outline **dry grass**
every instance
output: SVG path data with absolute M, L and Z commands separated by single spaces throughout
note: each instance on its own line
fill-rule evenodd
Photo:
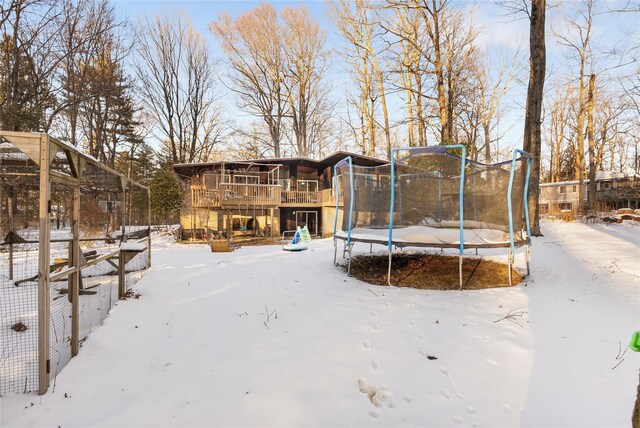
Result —
M 392 266 L 391 281 L 394 286 L 424 289 L 447 290 L 459 290 L 459 256 L 452 256 L 433 254 L 399 254 L 393 256 Z M 508 272 L 508 266 L 498 262 L 476 258 L 464 257 L 463 262 L 463 288 L 469 290 L 504 287 L 509 287 Z M 376 285 L 387 285 L 388 256 L 357 256 L 352 259 L 351 268 L 351 275 L 360 280 Z M 522 280 L 522 275 L 513 268 L 513 285 L 519 284 Z

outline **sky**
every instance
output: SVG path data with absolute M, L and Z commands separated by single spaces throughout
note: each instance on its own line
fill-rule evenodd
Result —
M 179 13 L 189 17 L 198 31 L 203 35 L 215 57 L 224 63 L 224 57 L 219 48 L 218 42 L 209 30 L 209 24 L 222 13 L 227 11 L 233 18 L 258 6 L 261 1 L 151 1 L 113 0 L 117 13 L 135 24 L 140 18 Z M 482 30 L 478 41 L 479 45 L 495 58 L 506 55 L 512 55 L 519 49 L 525 61 L 528 55 L 529 20 L 505 15 L 505 10 L 490 0 L 466 1 L 462 3 L 470 12 L 469 16 Z M 548 3 L 553 5 L 547 14 L 547 81 L 576 72 L 570 66 L 569 52 L 554 39 L 553 32 L 561 33 L 567 30 L 561 18 L 573 12 L 567 2 Z M 604 14 L 594 17 L 594 49 L 608 47 L 622 40 L 640 40 L 640 31 L 635 23 L 640 17 L 638 13 Z M 520 76 L 521 84 L 513 88 L 504 101 L 508 111 L 499 124 L 499 133 L 503 134 L 504 147 L 521 147 L 526 87 L 528 69 L 524 67 Z M 276 1 L 270 2 L 278 9 L 304 4 L 327 34 L 327 48 L 339 49 L 343 44 L 327 13 L 326 1 Z M 346 65 L 338 55 L 332 55 L 332 64 L 328 78 L 333 87 L 332 96 L 344 110 L 344 94 L 349 84 L 349 73 Z M 227 91 L 221 98 L 225 111 L 240 122 L 248 122 L 252 119 L 237 108 L 232 95 Z M 402 101 L 398 99 L 389 101 L 392 119 L 404 114 Z M 623 6 L 628 0 L 601 0 L 600 7 L 614 8 Z

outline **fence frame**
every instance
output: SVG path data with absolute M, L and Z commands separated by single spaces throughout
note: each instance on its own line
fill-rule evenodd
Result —
M 39 196 L 38 289 L 38 335 L 37 339 L 38 359 L 38 394 L 45 394 L 49 386 L 51 369 L 50 364 L 50 325 L 51 307 L 50 288 L 52 276 L 50 270 L 50 246 L 52 241 L 50 236 L 51 196 L 51 182 L 65 184 L 73 189 L 71 228 L 72 235 L 68 268 L 53 275 L 54 279 L 69 276 L 68 297 L 71 304 L 72 317 L 71 332 L 71 357 L 77 356 L 79 349 L 79 295 L 81 270 L 100 261 L 118 259 L 119 287 L 119 298 L 123 298 L 125 284 L 123 277 L 126 273 L 124 267 L 128 260 L 137 250 L 121 249 L 81 264 L 80 233 L 80 197 L 81 193 L 80 180 L 84 168 L 88 165 L 96 167 L 119 181 L 123 199 L 122 209 L 123 213 L 121 242 L 126 242 L 126 198 L 130 188 L 134 187 L 146 193 L 147 201 L 151 201 L 149 188 L 138 183 L 99 162 L 95 159 L 80 152 L 76 147 L 43 133 L 6 131 L 0 130 L 0 140 L 4 139 L 13 145 L 39 167 Z M 51 165 L 59 150 L 66 155 L 71 175 L 51 169 Z M 151 262 L 151 210 L 148 202 L 147 236 L 137 242 L 144 242 L 148 253 L 148 266 Z

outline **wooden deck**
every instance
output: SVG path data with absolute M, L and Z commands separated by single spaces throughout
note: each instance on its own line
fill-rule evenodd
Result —
M 219 184 L 219 189 L 213 189 L 202 186 L 191 186 L 192 206 L 197 207 L 208 207 L 212 208 L 221 207 L 253 205 L 261 205 L 265 207 L 312 207 L 335 206 L 335 197 L 332 189 L 325 189 L 317 192 L 297 191 L 282 191 L 282 186 L 276 185 L 232 184 Z

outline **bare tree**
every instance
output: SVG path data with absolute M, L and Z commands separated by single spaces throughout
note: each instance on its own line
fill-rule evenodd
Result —
M 283 121 L 287 113 L 287 98 L 284 85 L 286 67 L 281 37 L 281 29 L 275 9 L 269 3 L 264 3 L 256 8 L 243 14 L 234 21 L 226 12 L 212 23 L 210 28 L 220 41 L 222 49 L 226 56 L 231 72 L 227 77 L 230 89 L 238 96 L 239 107 L 264 121 L 270 136 L 269 144 L 276 158 L 281 156 L 280 144 L 282 139 Z
M 529 206 L 532 213 L 532 234 L 540 237 L 539 212 L 538 207 L 542 141 L 541 132 L 541 119 L 546 66 L 545 26 L 546 6 L 546 0 L 532 0 L 529 16 L 530 22 L 530 33 L 529 37 L 530 45 L 530 70 L 526 104 L 523 148 L 534 157 L 530 179 Z
M 479 105 L 480 111 L 480 118 L 483 134 L 484 161 L 491 164 L 492 158 L 492 152 L 491 148 L 492 142 L 491 134 L 496 124 L 495 119 L 499 116 L 500 112 L 501 101 L 513 83 L 519 63 L 519 52 L 517 52 L 510 58 L 505 56 L 498 65 L 497 68 L 493 66 L 493 62 L 490 57 L 486 53 L 477 61 L 472 71 L 474 79 L 477 83 L 478 90 L 477 94 L 478 96 L 476 101 Z
M 323 85 L 323 78 L 328 66 L 328 53 L 325 49 L 326 35 L 314 21 L 306 7 L 286 8 L 282 10 L 284 25 L 282 34 L 283 50 L 287 68 L 284 81 L 286 89 L 292 128 L 295 139 L 295 153 L 299 156 L 308 156 L 317 152 L 319 135 L 325 130 L 328 117 L 325 113 L 330 110 L 330 106 L 326 101 L 328 94 L 328 88 Z
M 596 146 L 594 126 L 595 85 L 596 75 L 591 73 L 589 80 L 587 106 L 587 114 L 588 118 L 587 129 L 589 164 L 589 170 L 588 174 L 589 178 L 589 182 L 588 203 L 591 209 L 595 209 L 596 193 Z
M 584 210 L 584 189 L 585 155 L 584 147 L 585 139 L 585 124 L 587 105 L 587 86 L 585 82 L 586 69 L 591 56 L 590 45 L 590 41 L 593 18 L 593 0 L 581 0 L 582 7 L 578 8 L 577 12 L 578 18 L 574 18 L 574 13 L 572 12 L 570 17 L 564 18 L 569 30 L 569 34 L 554 33 L 560 44 L 570 48 L 578 64 L 578 96 L 576 132 L 575 179 L 579 181 L 579 209 Z
M 368 123 L 369 143 L 368 155 L 375 155 L 375 102 L 379 99 L 383 115 L 383 128 L 386 144 L 385 149 L 387 158 L 390 158 L 391 146 L 389 119 L 386 96 L 384 75 L 378 58 L 378 54 L 374 45 L 376 36 L 374 32 L 375 23 L 371 17 L 371 9 L 361 0 L 353 2 L 346 0 L 335 1 L 329 3 L 332 18 L 341 35 L 350 44 L 350 50 L 342 54 L 347 58 L 351 58 L 352 72 L 360 85 L 359 103 L 361 110 L 360 116 L 365 117 Z M 376 81 L 375 90 L 372 81 L 373 77 Z
M 140 97 L 144 105 L 154 118 L 169 159 L 175 163 L 204 161 L 214 145 L 220 142 L 216 139 L 224 134 L 220 128 L 224 126 L 219 117 L 219 111 L 216 107 L 214 65 L 204 40 L 193 27 L 190 21 L 183 17 L 157 17 L 141 24 L 141 34 L 137 60 L 134 65 Z
M 433 56 L 429 56 L 429 61 L 433 64 L 436 83 L 440 125 L 440 144 L 449 144 L 452 138 L 451 133 L 452 128 L 450 121 L 448 103 L 445 90 L 445 59 L 443 59 L 444 41 L 442 36 L 443 30 L 446 26 L 444 19 L 445 10 L 447 10 L 448 0 L 414 0 L 418 9 L 423 17 L 423 22 L 433 48 Z
M 562 155 L 565 150 L 566 142 L 572 140 L 568 134 L 569 128 L 570 104 L 568 91 L 563 83 L 556 82 L 553 90 L 549 91 L 552 95 L 548 100 L 549 104 L 546 108 L 547 114 L 551 121 L 547 123 L 547 129 L 546 138 L 549 148 L 550 155 L 549 174 L 549 181 L 556 182 L 566 179 L 563 174 Z
M 57 46 L 58 39 L 55 23 L 61 10 L 56 3 L 42 0 L 12 0 L 8 5 L 3 4 L 0 16 L 0 33 L 3 37 L 0 41 L 0 63 L 3 71 L 0 75 L 0 126 L 5 129 L 14 130 L 40 130 L 44 128 L 46 112 L 55 103 L 51 91 L 51 82 L 58 66 L 58 62 L 54 57 L 54 53 L 58 51 Z
M 416 8 L 395 6 L 393 2 L 383 8 L 391 10 L 393 14 L 387 14 L 385 19 L 381 20 L 381 26 L 387 34 L 385 42 L 390 46 L 390 50 L 393 54 L 391 72 L 397 75 L 396 81 L 399 90 L 404 93 L 407 113 L 408 136 L 409 146 L 427 146 L 427 138 L 426 131 L 427 127 L 424 107 L 427 96 L 423 90 L 427 73 L 426 58 L 430 57 L 430 43 L 428 37 L 424 36 L 423 26 L 421 24 L 421 16 Z

